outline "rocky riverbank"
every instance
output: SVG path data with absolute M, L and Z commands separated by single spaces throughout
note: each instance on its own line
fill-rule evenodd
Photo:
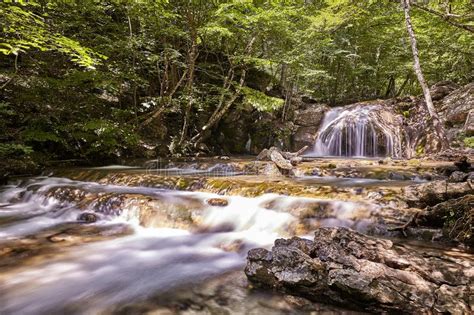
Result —
M 447 252 L 437 253 L 416 251 L 408 245 L 395 244 L 389 240 L 372 238 L 345 228 L 322 228 L 315 231 L 314 241 L 294 237 L 288 240 L 278 239 L 271 250 L 261 249 L 254 249 L 249 252 L 245 272 L 250 281 L 255 285 L 271 288 L 294 295 L 302 296 L 314 301 L 326 301 L 360 310 L 373 312 L 408 313 L 436 313 L 467 314 L 472 312 L 472 280 L 474 276 L 474 266 L 472 260 Z

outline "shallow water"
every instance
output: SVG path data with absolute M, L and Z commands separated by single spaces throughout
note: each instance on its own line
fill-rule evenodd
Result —
M 350 178 L 346 177 L 324 176 L 302 176 L 294 179 L 297 182 L 303 183 L 307 185 L 327 185 L 339 187 L 402 187 L 427 182 L 426 180 L 422 180 L 416 178 L 412 180 L 385 180 L 365 178 Z
M 79 213 L 84 212 L 75 203 L 49 196 L 48 192 L 62 186 L 94 193 L 132 194 L 156 198 L 171 204 L 189 203 L 191 199 L 202 205 L 199 221 L 200 229 L 147 228 L 140 225 L 140 213 L 137 209 L 125 208 L 116 216 L 111 215 L 103 216 L 95 225 L 113 226 L 118 223 L 130 224 L 134 231 L 132 235 L 81 245 L 62 251 L 60 255 L 51 250 L 47 260 L 21 262 L 0 276 L 0 314 L 47 314 L 72 310 L 79 313 L 99 313 L 112 305 L 146 299 L 151 296 L 181 286 L 200 282 L 232 270 L 241 269 L 245 261 L 246 251 L 257 246 L 270 246 L 277 237 L 287 234 L 286 229 L 295 218 L 286 212 L 269 208 L 267 204 L 279 197 L 270 195 L 257 198 L 227 197 L 228 205 L 224 207 L 206 205 L 206 199 L 220 197 L 212 194 L 174 191 L 142 187 L 129 187 L 102 185 L 94 183 L 73 181 L 63 178 L 38 178 L 28 180 L 19 185 L 5 186 L 0 194 L 0 218 L 10 217 L 10 221 L 0 226 L 1 243 L 5 245 L 33 237 L 43 230 L 76 220 Z M 87 210 L 93 212 L 97 210 L 92 202 Z
M 296 311 L 290 302 L 277 302 L 280 298 L 272 293 L 255 298 L 253 291 L 249 291 L 242 272 L 248 250 L 257 247 L 271 247 L 275 239 L 295 235 L 310 238 L 315 228 L 325 226 L 345 226 L 364 232 L 380 229 L 382 206 L 370 202 L 288 196 L 268 193 L 258 197 L 224 196 L 211 193 L 171 190 L 146 186 L 116 185 L 57 177 L 36 177 L 22 180 L 0 188 L 0 314 L 108 314 L 125 305 L 141 308 L 142 303 L 152 303 L 152 311 L 175 300 L 180 306 L 183 302 L 174 293 L 185 291 L 184 298 L 201 305 L 212 302 L 196 302 L 201 296 L 200 290 L 209 283 L 216 283 L 212 299 L 219 300 L 221 290 L 238 291 L 230 313 L 247 314 L 249 310 L 236 305 L 247 304 L 266 314 L 308 313 Z M 304 183 L 303 187 L 314 185 L 326 185 L 338 187 L 360 187 L 403 186 L 414 181 L 396 181 L 349 178 L 303 176 L 288 181 Z M 132 178 L 144 173 L 143 169 L 115 167 L 88 170 L 100 180 L 104 174 L 126 174 Z M 94 224 L 78 223 L 78 216 L 85 212 L 94 214 L 98 219 Z M 345 311 L 311 303 L 310 310 L 330 310 L 338 314 Z M 237 275 L 238 283 L 226 283 L 229 275 Z M 211 199 L 218 199 L 222 206 L 210 205 Z M 274 306 L 260 309 L 267 299 Z M 172 306 L 172 314 L 182 314 Z M 263 182 L 269 178 L 256 176 Z M 281 304 L 283 309 L 271 308 Z M 182 168 L 173 176 L 179 176 Z

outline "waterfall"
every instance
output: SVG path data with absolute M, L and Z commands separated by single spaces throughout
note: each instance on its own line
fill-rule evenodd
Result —
M 314 150 L 314 154 L 318 156 L 339 156 L 362 157 L 382 157 L 386 156 L 395 157 L 402 157 L 402 139 L 401 118 L 388 110 L 382 105 L 378 104 L 357 104 L 351 106 L 334 108 L 327 112 L 317 134 Z

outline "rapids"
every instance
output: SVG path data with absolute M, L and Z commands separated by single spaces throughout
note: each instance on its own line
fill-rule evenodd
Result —
M 243 160 L 224 163 L 220 161 L 193 161 L 188 163 L 164 165 L 157 164 L 143 168 L 117 166 L 55 170 L 48 176 L 20 179 L 0 188 L 0 314 L 140 314 L 150 312 L 169 314 L 307 314 L 311 312 L 329 311 L 333 314 L 347 314 L 345 309 L 294 298 L 267 291 L 250 290 L 243 270 L 248 251 L 257 247 L 270 248 L 276 239 L 297 236 L 310 239 L 318 227 L 344 226 L 370 235 L 394 236 L 387 231 L 387 223 L 397 225 L 409 219 L 411 212 L 400 212 L 399 194 L 402 187 L 423 182 L 423 174 L 439 165 L 402 165 L 400 161 L 380 164 L 378 160 L 344 159 L 339 158 L 334 160 L 318 159 L 300 166 L 296 176 L 292 178 L 262 175 L 266 162 Z M 78 219 L 81 214 L 92 215 L 97 221 L 88 224 Z
M 350 225 L 351 212 L 358 211 L 359 205 L 349 202 L 324 201 L 310 198 L 285 197 L 277 194 L 268 194 L 253 198 L 234 196 L 221 196 L 210 193 L 176 191 L 146 187 L 103 185 L 91 182 L 76 181 L 65 178 L 40 177 L 26 180 L 4 187 L 0 194 L 0 231 L 2 251 L 0 257 L 13 255 L 15 262 L 2 266 L 5 270 L 0 277 L 0 314 L 10 314 L 101 313 L 115 306 L 148 299 L 161 293 L 216 277 L 230 271 L 242 269 L 248 249 L 261 246 L 269 247 L 276 238 L 297 234 L 295 226 L 299 219 L 296 210 L 313 210 L 322 205 L 327 206 L 337 219 L 321 221 L 323 225 Z M 97 214 L 100 220 L 92 224 L 79 224 L 79 229 L 94 226 L 100 227 L 100 232 L 94 242 L 82 242 L 80 238 L 68 236 L 69 230 L 63 226 L 77 225 L 77 216 L 84 211 Z M 161 217 L 162 211 L 169 213 L 175 218 L 185 217 L 187 221 L 178 228 Z M 107 237 L 117 225 L 127 225 L 133 232 Z M 212 198 L 226 199 L 227 206 L 210 206 L 207 201 Z M 44 232 L 49 241 L 60 239 L 53 244 L 58 246 L 51 248 L 41 243 Z M 142 204 L 136 201 L 146 197 L 147 204 L 153 203 L 157 208 L 151 212 Z M 19 246 L 31 246 L 31 252 L 25 256 L 17 252 Z M 117 199 L 121 201 L 117 212 Z M 77 194 L 78 198 L 73 198 L 70 194 Z

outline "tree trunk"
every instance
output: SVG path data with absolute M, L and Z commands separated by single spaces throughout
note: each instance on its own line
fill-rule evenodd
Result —
M 397 92 L 395 93 L 395 97 L 399 97 L 407 84 L 410 79 L 410 75 L 408 73 L 404 81 L 401 85 Z
M 413 6 L 424 11 L 437 16 L 441 18 L 451 25 L 469 32 L 474 33 L 474 29 L 472 26 L 459 23 L 450 19 L 453 15 L 450 12 L 451 4 L 447 5 L 446 9 L 447 11 L 445 15 L 441 13 L 424 6 L 414 3 L 413 2 Z
M 188 131 L 189 125 L 190 116 L 194 100 L 193 89 L 195 67 L 195 63 L 197 58 L 197 31 L 194 19 L 194 13 L 188 12 L 187 16 L 189 29 L 190 29 L 191 45 L 188 54 L 188 80 L 186 86 L 187 93 L 188 97 L 188 102 L 185 111 L 184 120 L 179 142 L 178 144 L 181 145 L 185 139 Z
M 426 107 L 430 116 L 430 120 L 435 133 L 438 139 L 439 143 L 436 144 L 434 149 L 438 150 L 447 148 L 449 146 L 445 132 L 444 128 L 434 107 L 429 88 L 424 78 L 421 68 L 417 46 L 417 43 L 411 20 L 410 13 L 410 0 L 402 0 L 403 9 L 405 14 L 405 19 L 407 30 L 409 35 L 414 62 L 414 70 L 420 85 L 423 91 Z
M 132 51 L 132 62 L 131 69 L 133 73 L 134 76 L 135 74 L 135 67 L 136 59 L 135 46 L 133 41 L 134 37 L 132 25 L 131 18 L 129 14 L 127 14 L 128 25 L 129 29 L 129 44 L 130 48 Z M 139 126 L 138 125 L 138 115 L 137 88 L 138 88 L 135 81 L 133 81 L 133 99 L 135 118 L 135 127 Z
M 224 90 L 217 108 L 211 116 L 206 124 L 202 127 L 200 132 L 194 136 L 191 140 L 195 146 L 202 142 L 206 138 L 209 133 L 209 129 L 216 125 L 230 108 L 235 101 L 239 96 L 245 82 L 246 75 L 247 71 L 244 64 L 240 77 L 239 84 L 236 88 L 235 92 L 225 104 L 225 106 L 223 102 L 225 97 L 225 92 Z M 254 35 L 250 40 L 246 47 L 245 52 L 247 56 L 251 54 L 256 37 Z M 227 79 L 227 84 L 230 88 L 231 82 L 234 74 L 234 70 L 235 69 L 231 68 L 224 82 L 224 88 L 226 85 L 226 81 Z

